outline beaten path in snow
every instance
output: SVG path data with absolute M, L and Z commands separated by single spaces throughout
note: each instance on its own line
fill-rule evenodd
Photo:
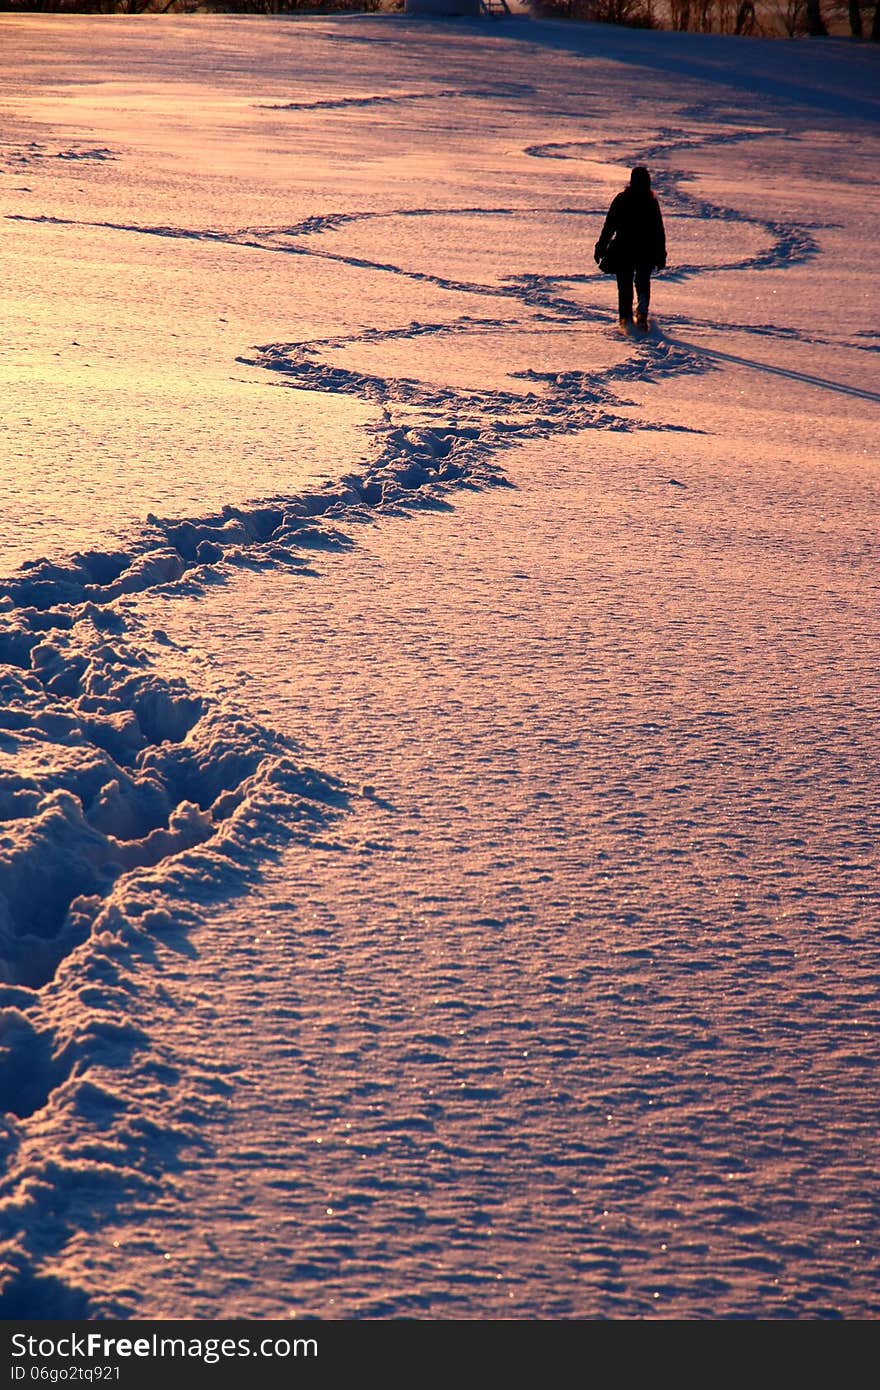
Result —
M 620 61 L 646 59 L 645 36 L 609 34 L 604 56 L 556 52 L 533 90 L 532 44 L 441 28 L 450 88 L 422 91 L 438 60 L 432 29 L 321 23 L 295 31 L 311 40 L 313 92 L 272 108 L 308 125 L 314 143 L 299 147 L 298 222 L 219 227 L 60 206 L 47 233 L 186 247 L 186 274 L 200 284 L 200 249 L 277 286 L 279 265 L 306 326 L 273 319 L 239 349 L 236 370 L 289 438 L 317 441 L 321 402 L 362 451 L 325 490 L 150 525 L 125 552 L 29 571 L 9 584 L 11 689 L 34 703 L 40 752 L 55 738 L 73 767 L 85 729 L 101 750 L 85 773 L 50 773 L 82 798 L 81 850 L 120 876 L 102 895 L 76 899 L 45 951 L 51 960 L 11 989 L 20 1056 L 30 1048 L 39 1090 L 11 1131 L 6 1235 L 20 1222 L 18 1296 L 44 1308 L 130 1317 L 568 1317 L 867 1316 L 877 1310 L 876 640 L 876 337 L 856 313 L 870 271 L 862 177 L 877 149 L 874 134 L 842 117 L 833 80 L 814 87 L 835 130 L 818 152 L 809 118 L 759 73 L 761 48 L 721 87 L 705 65 L 684 97 L 669 95 L 667 73 L 705 53 L 684 36 L 657 36 L 664 65 L 635 79 Z M 636 345 L 610 334 L 611 285 L 584 268 L 584 248 L 621 164 L 651 163 L 676 251 L 654 294 L 662 331 Z M 318 93 L 332 44 L 406 35 L 410 91 Z M 382 206 L 381 177 L 329 170 L 322 210 L 306 215 L 324 139 L 364 160 L 407 162 L 419 103 L 416 144 L 436 161 L 407 205 Z M 610 85 L 629 113 L 614 148 L 584 120 L 562 139 L 557 126 Z M 453 168 L 436 145 L 435 105 L 480 113 Z M 761 126 L 737 104 L 756 82 L 779 105 Z M 165 831 L 143 788 L 148 774 L 175 803 Z M 278 748 L 321 774 L 260 773 Z M 467 85 L 492 74 L 503 50 L 508 93 Z M 259 451 L 235 414 L 243 475 Z M 567 26 L 534 26 L 542 44 L 575 43 Z M 382 131 L 354 123 L 364 104 L 385 113 Z M 236 472 L 221 458 L 205 501 Z M 255 283 L 235 332 L 254 328 Z M 276 485 L 277 458 L 254 477 Z M 18 817 L 31 787 L 10 790 Z M 226 27 L 207 27 L 219 55 Z
M 689 1316 L 869 1314 L 876 1284 L 876 1028 L 874 687 L 870 656 L 876 600 L 857 562 L 869 540 L 861 478 L 829 447 L 811 468 L 808 411 L 824 404 L 796 385 L 769 416 L 732 405 L 749 379 L 734 370 L 714 390 L 718 434 L 628 434 L 525 446 L 506 461 L 518 490 L 456 501 L 455 510 L 360 528 L 355 551 L 322 561 L 318 580 L 249 575 L 207 597 L 157 605 L 168 634 L 208 649 L 219 674 L 247 668 L 262 716 L 313 749 L 331 750 L 347 786 L 368 787 L 327 847 L 290 850 L 247 902 L 214 914 L 177 986 L 174 1052 L 237 1067 L 242 1077 L 211 1159 L 142 1222 L 111 1228 L 121 1249 L 100 1280 L 113 1288 L 125 1269 L 139 1311 L 167 1316 L 183 1306 L 202 1316 Z M 697 383 L 647 392 L 651 408 L 686 418 L 700 399 Z M 769 449 L 786 441 L 803 459 L 796 481 L 767 469 Z M 818 536 L 800 523 L 806 495 L 824 525 Z M 748 432 L 760 426 L 763 450 L 750 462 Z

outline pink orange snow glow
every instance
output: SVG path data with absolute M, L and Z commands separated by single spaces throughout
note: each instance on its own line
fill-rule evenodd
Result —
M 877 530 L 875 236 L 864 191 L 877 171 L 877 101 L 869 45 L 785 46 L 765 42 L 524 21 L 442 26 L 390 15 L 300 19 L 2 16 L 0 391 L 3 395 L 0 779 L 0 1100 L 7 1115 L 0 1311 L 129 1318 L 874 1316 L 877 1306 Z M 618 333 L 614 281 L 596 271 L 592 250 L 608 203 L 635 161 L 649 162 L 667 226 L 671 263 L 652 283 L 652 331 L 639 339 Z

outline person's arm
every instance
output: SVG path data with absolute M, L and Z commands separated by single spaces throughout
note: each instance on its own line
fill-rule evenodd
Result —
M 604 254 L 617 227 L 620 194 L 618 194 L 613 200 L 608 210 L 601 232 L 594 249 L 594 259 L 598 263 Z
M 657 235 L 656 242 L 656 254 L 655 263 L 658 270 L 664 269 L 667 262 L 667 255 L 665 231 L 665 227 L 659 202 L 656 202 Z

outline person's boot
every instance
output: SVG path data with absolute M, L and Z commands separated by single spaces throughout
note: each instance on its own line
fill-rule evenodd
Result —
M 639 310 L 636 316 L 636 324 L 639 329 L 646 330 L 648 329 L 649 324 L 647 312 Z

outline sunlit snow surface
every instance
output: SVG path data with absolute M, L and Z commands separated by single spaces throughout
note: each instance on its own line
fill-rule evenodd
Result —
M 513 21 L 2 18 L 2 592 L 0 748 L 0 1100 L 4 1103 L 1 1313 L 7 1317 L 865 1317 L 878 1315 L 877 458 L 876 164 L 879 54 L 867 43 L 778 44 Z M 655 329 L 638 342 L 616 334 L 613 283 L 596 272 L 591 253 L 607 205 L 634 162 L 648 162 L 666 215 L 671 267 L 654 284 Z

